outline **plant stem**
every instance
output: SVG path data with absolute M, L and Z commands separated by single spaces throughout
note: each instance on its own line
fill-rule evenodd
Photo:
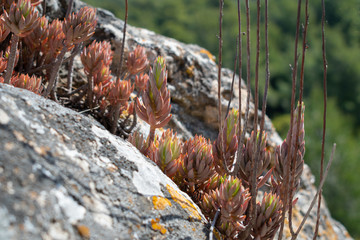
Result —
M 323 66 L 323 100 L 324 104 L 323 109 L 323 122 L 322 143 L 321 157 L 320 176 L 320 182 L 321 182 L 323 178 L 324 160 L 325 142 L 326 130 L 326 126 L 327 104 L 327 65 L 326 52 L 325 31 L 325 2 L 326 1 L 322 0 L 322 16 L 321 20 L 322 44 Z M 314 240 L 316 237 L 318 232 L 320 216 L 321 199 L 322 195 L 322 189 L 320 189 L 317 212 L 317 218 L 316 225 L 314 233 Z
M 241 91 L 242 87 L 242 42 L 241 21 L 241 11 L 240 0 L 237 0 L 238 20 L 238 39 L 239 43 L 238 47 L 239 71 L 239 81 L 238 85 L 239 89 L 238 91 L 239 99 L 239 117 L 238 121 L 239 131 L 237 136 L 238 140 L 238 145 L 236 162 L 234 168 L 234 172 L 237 173 L 240 167 L 241 155 L 240 153 L 243 146 L 243 139 L 241 136 L 242 132 L 246 130 L 241 128 L 242 118 L 242 95 Z
M 125 0 L 125 18 L 123 32 L 123 38 L 121 48 L 121 53 L 119 67 L 117 71 L 117 77 L 116 84 L 118 84 L 120 80 L 120 78 L 122 67 L 123 62 L 124 48 L 126 36 L 126 31 L 128 15 L 128 0 Z
M 10 54 L 8 60 L 6 72 L 4 79 L 4 83 L 9 84 L 10 84 L 10 81 L 14 67 L 15 63 L 17 46 L 19 41 L 19 37 L 15 34 L 13 32 L 11 39 L 11 43 Z
M 297 237 L 306 221 L 309 216 L 311 211 L 315 204 L 316 200 L 319 195 L 327 177 L 330 167 L 333 161 L 336 148 L 336 144 L 334 142 L 330 159 L 328 163 L 322 180 L 320 183 L 317 191 L 302 221 L 294 235 L 293 234 L 291 240 L 295 240 Z
M 290 180 L 291 166 L 293 161 L 290 158 L 292 151 L 291 152 L 292 140 L 293 130 L 294 108 L 295 98 L 296 82 L 297 72 L 298 48 L 299 30 L 300 26 L 301 4 L 301 0 L 298 0 L 297 17 L 296 30 L 295 39 L 294 60 L 294 64 L 292 74 L 292 88 L 291 103 L 291 107 L 290 112 L 291 110 L 290 119 L 289 140 L 288 144 L 289 148 L 289 152 L 287 156 L 287 161 L 285 177 L 285 189 L 284 193 L 282 218 L 283 220 L 281 224 L 279 235 L 279 240 L 281 240 L 283 234 L 285 215 L 288 205 L 288 204 L 292 204 L 291 197 L 293 197 L 289 195 L 289 189 L 293 186 L 290 186 Z M 289 215 L 289 219 L 293 216 Z M 294 156 L 295 160 L 297 158 Z
M 67 51 L 67 47 L 65 46 L 64 46 L 61 52 L 54 62 L 54 65 L 52 69 L 51 68 L 50 76 L 48 81 L 48 85 L 46 89 L 42 95 L 45 97 L 47 97 L 53 89 L 54 87 L 56 78 L 57 78 L 60 67 L 63 61 L 64 56 Z

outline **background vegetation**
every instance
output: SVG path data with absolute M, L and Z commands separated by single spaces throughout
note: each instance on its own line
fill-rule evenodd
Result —
M 341 221 L 355 238 L 360 239 L 360 230 L 358 226 L 360 222 L 360 173 L 360 165 L 358 161 L 360 154 L 360 6 L 359 0 L 338 1 L 334 0 L 326 0 L 327 16 L 326 32 L 328 68 L 328 94 L 329 98 L 328 109 L 327 151 L 326 160 L 328 160 L 332 143 L 337 142 L 337 149 L 336 158 L 324 189 L 324 194 L 333 217 Z M 130 0 L 129 5 L 129 24 L 149 29 L 161 34 L 174 38 L 187 43 L 195 43 L 208 49 L 213 53 L 217 53 L 218 43 L 218 0 L 158 0 L 154 1 L 142 0 Z M 295 21 L 297 1 L 293 0 L 279 0 L 270 2 L 270 23 L 269 30 L 271 85 L 268 104 L 268 112 L 279 132 L 285 137 L 289 116 L 291 89 L 291 69 L 290 65 L 293 61 Z M 318 180 L 318 173 L 321 149 L 322 99 L 321 85 L 322 77 L 321 32 L 320 28 L 321 12 L 321 1 L 310 1 L 310 21 L 308 39 L 307 61 L 305 71 L 305 97 L 306 112 L 305 116 L 306 140 L 306 151 L 305 160 L 311 167 Z M 224 8 L 224 52 L 224 66 L 232 68 L 236 49 L 235 40 L 237 33 L 237 27 L 236 0 L 226 0 Z M 123 18 L 124 10 L 124 0 L 85 0 L 91 5 L 108 9 L 118 17 Z M 255 40 L 255 14 L 252 14 L 252 39 Z M 243 72 L 244 78 L 246 73 L 244 67 Z

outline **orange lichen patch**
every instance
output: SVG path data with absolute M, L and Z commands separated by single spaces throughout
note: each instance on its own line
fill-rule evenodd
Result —
M 154 219 L 156 220 L 152 219 L 151 221 L 151 225 L 152 229 L 156 231 L 160 231 L 162 233 L 160 234 L 165 234 L 167 231 L 164 226 L 159 223 L 160 221 L 160 219 L 158 218 Z
M 83 225 L 77 225 L 76 227 L 80 235 L 84 238 L 90 238 L 90 230 L 87 226 Z
M 194 75 L 194 70 L 195 66 L 193 65 L 190 66 L 186 68 L 186 72 L 189 77 L 193 77 Z
M 183 196 L 174 189 L 168 184 L 167 183 L 166 187 L 170 194 L 173 200 L 178 203 L 181 207 L 187 210 L 190 214 L 190 218 L 201 220 L 201 217 L 199 213 L 193 204 Z
M 166 208 L 167 207 L 172 205 L 170 201 L 166 198 L 158 196 L 153 196 L 152 198 L 152 202 L 154 206 L 154 208 L 158 210 L 162 210 Z
M 338 238 L 335 231 L 334 230 L 331 223 L 327 217 L 325 216 L 326 219 L 325 220 L 326 229 L 322 230 L 322 231 L 320 230 L 318 235 L 321 236 L 325 236 L 326 239 L 333 240 L 338 240 Z
M 204 49 L 202 49 L 201 48 L 200 53 L 206 54 L 210 60 L 215 61 L 215 56 L 211 54 L 208 50 Z

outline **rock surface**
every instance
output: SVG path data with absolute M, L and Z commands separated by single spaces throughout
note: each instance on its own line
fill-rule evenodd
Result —
M 187 195 L 181 192 L 175 184 L 153 163 L 142 155 L 131 144 L 120 138 L 112 135 L 94 120 L 59 105 L 25 90 L 14 88 L 0 83 L 0 240 L 41 239 L 122 239 L 206 239 L 207 228 L 205 218 Z
M 125 141 L 108 133 L 102 126 L 95 121 L 24 90 L 14 88 L 0 84 L 0 239 L 174 239 L 207 239 L 207 222 L 189 198 L 183 193 L 151 162 Z M 149 58 L 154 59 L 159 53 L 165 57 L 169 71 L 169 89 L 171 89 L 173 121 L 169 124 L 185 138 L 199 134 L 214 139 L 217 133 L 217 96 L 216 92 L 217 67 L 212 56 L 207 50 L 195 45 L 188 45 L 144 29 L 128 26 L 126 47 L 131 50 L 138 44 L 146 47 Z M 98 9 L 98 29 L 94 37 L 101 40 L 108 39 L 118 46 L 122 38 L 123 21 L 115 18 L 110 12 Z M 298 225 L 304 215 L 316 190 L 313 184 L 313 176 L 306 166 L 302 179 L 302 185 L 298 194 L 299 200 L 294 211 L 294 225 Z M 351 239 L 344 227 L 332 219 L 328 210 L 323 203 L 319 239 Z M 232 74 L 230 70 L 222 69 L 222 105 L 225 112 L 229 99 Z M 54 16 L 64 16 L 68 1 L 55 1 L 48 1 L 47 10 Z M 314 210 L 298 239 L 311 239 L 315 222 Z M 266 125 L 271 147 L 278 144 L 282 141 L 272 126 L 270 119 L 266 118 Z M 238 107 L 238 85 L 236 79 L 232 107 Z M 241 84 L 242 102 L 246 99 L 245 85 Z M 84 3 L 74 0 L 75 9 L 80 8 Z M 148 131 L 147 126 L 139 124 L 139 129 L 144 132 Z M 250 118 L 253 118 L 254 106 L 250 104 Z M 285 236 L 289 236 L 289 231 L 285 228 Z M 78 68 L 76 72 L 80 75 L 82 70 Z M 245 104 L 241 110 L 244 115 Z M 248 131 L 254 127 L 249 125 Z

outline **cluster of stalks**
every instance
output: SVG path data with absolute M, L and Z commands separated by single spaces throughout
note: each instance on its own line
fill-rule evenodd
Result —
M 292 210 L 297 201 L 294 197 L 300 185 L 300 179 L 304 164 L 305 145 L 303 89 L 304 81 L 304 69 L 307 31 L 308 27 L 308 0 L 305 4 L 305 21 L 303 29 L 303 35 L 298 102 L 295 108 L 295 103 L 298 69 L 298 45 L 302 4 L 299 0 L 298 5 L 294 59 L 292 70 L 292 91 L 290 115 L 290 126 L 286 139 L 272 153 L 267 149 L 266 136 L 264 129 L 267 95 L 270 78 L 269 63 L 268 22 L 268 0 L 264 2 L 265 36 L 265 86 L 261 111 L 261 117 L 258 117 L 259 99 L 260 20 L 261 16 L 260 0 L 257 1 L 257 23 L 255 71 L 254 117 L 253 130 L 248 138 L 245 137 L 249 116 L 251 73 L 250 58 L 251 54 L 250 37 L 250 6 L 249 1 L 245 0 L 246 26 L 246 39 L 247 93 L 245 119 L 242 124 L 241 113 L 236 109 L 228 110 L 225 121 L 221 118 L 221 73 L 223 0 L 219 0 L 219 45 L 218 68 L 219 134 L 217 138 L 213 143 L 201 136 L 196 136 L 184 142 L 173 131 L 168 130 L 160 136 L 155 135 L 155 129 L 164 126 L 170 118 L 169 92 L 166 88 L 166 73 L 164 60 L 157 60 L 150 72 L 150 77 L 147 86 L 142 93 L 142 103 L 138 99 L 136 111 L 141 118 L 150 125 L 150 132 L 147 138 L 136 132 L 130 136 L 129 141 L 145 155 L 151 159 L 184 191 L 188 193 L 212 222 L 209 239 L 212 239 L 214 226 L 227 239 L 273 239 L 278 231 L 281 240 L 286 218 L 288 218 L 291 239 L 296 239 L 317 199 L 321 192 L 329 168 L 333 159 L 334 148 L 326 170 L 323 175 L 324 146 L 321 161 L 321 176 L 319 188 L 307 212 L 298 228 L 294 229 L 292 223 Z M 238 24 L 239 28 L 237 61 L 239 65 L 239 86 L 241 86 L 242 52 L 242 41 L 241 6 L 238 0 Z M 325 139 L 326 95 L 326 65 L 324 32 L 325 6 L 322 0 L 323 11 L 322 28 L 324 60 L 324 118 L 323 139 Z M 318 235 L 320 200 L 319 196 L 317 221 L 315 227 L 314 240 Z M 239 110 L 242 104 L 241 90 L 239 87 Z M 263 193 L 262 198 L 257 200 L 260 189 Z

